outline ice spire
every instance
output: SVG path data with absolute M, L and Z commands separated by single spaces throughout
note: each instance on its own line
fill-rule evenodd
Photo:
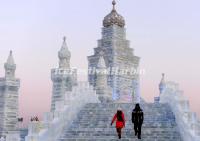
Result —
M 15 76 L 16 64 L 14 63 L 14 59 L 12 53 L 12 51 L 10 51 L 10 53 L 8 57 L 7 61 L 4 65 L 5 71 L 5 77 L 8 78 L 14 78 Z
M 113 7 L 113 11 L 117 10 L 115 9 L 116 1 L 114 0 L 112 2 Z
M 69 69 L 70 67 L 70 62 L 71 54 L 69 50 L 68 49 L 66 42 L 66 37 L 63 37 L 63 43 L 61 48 L 59 52 L 58 51 L 59 63 L 59 68 Z
M 97 95 L 99 95 L 99 99 L 102 103 L 112 101 L 112 90 L 108 87 L 107 78 L 107 70 L 105 61 L 103 55 L 102 51 L 100 54 L 99 60 L 97 65 L 96 76 L 96 83 L 95 87 Z
M 106 67 L 105 61 L 103 56 L 101 55 L 99 59 L 99 61 L 97 65 L 97 68 L 100 69 L 102 68 L 103 69 L 107 68 Z
M 12 50 L 10 50 L 10 53 L 8 57 L 7 62 L 8 64 L 12 65 L 16 64 L 14 62 L 13 54 L 12 56 Z
M 164 90 L 165 86 L 165 75 L 166 74 L 162 73 L 162 78 L 160 82 L 159 87 L 160 94 L 162 94 Z
M 100 53 L 100 56 L 99 61 L 97 65 L 97 73 L 96 71 L 97 75 L 97 82 L 96 86 L 98 87 L 107 86 L 107 77 L 106 70 L 107 72 L 106 68 L 107 70 L 104 58 L 102 53 Z

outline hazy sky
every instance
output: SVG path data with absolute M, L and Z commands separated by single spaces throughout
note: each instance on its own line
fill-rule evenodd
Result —
M 87 69 L 87 60 L 86 56 L 93 54 L 93 48 L 97 46 L 96 40 L 101 38 L 102 19 L 110 12 L 112 7 L 111 0 L 16 0 L 0 0 L 0 76 L 4 76 L 4 70 L 3 65 L 8 55 L 10 49 L 13 50 L 15 61 L 17 65 L 16 75 L 21 79 L 20 96 L 20 115 L 27 117 L 34 115 L 42 115 L 42 113 L 50 110 L 50 102 L 52 87 L 52 83 L 50 79 L 50 69 L 58 66 L 58 60 L 57 53 L 61 46 L 63 36 L 67 36 L 67 43 L 72 55 L 71 64 L 74 67 Z M 140 64 L 141 68 L 146 70 L 146 75 L 141 76 L 141 80 L 142 96 L 148 101 L 153 101 L 153 97 L 158 96 L 158 84 L 161 78 L 161 73 L 166 72 L 166 79 L 175 81 L 179 83 L 181 88 L 185 91 L 185 95 L 190 99 L 192 110 L 197 112 L 200 116 L 200 66 L 199 62 L 200 58 L 200 2 L 199 0 L 117 0 L 117 11 L 126 18 L 127 37 L 131 42 L 131 47 L 135 49 L 135 55 L 140 56 L 141 60 Z M 81 80 L 86 79 L 86 76 L 80 76 Z

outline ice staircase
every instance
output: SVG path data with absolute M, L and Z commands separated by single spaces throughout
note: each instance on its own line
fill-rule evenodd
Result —
M 122 141 L 138 141 L 137 137 L 135 137 L 131 120 L 131 113 L 134 106 L 133 104 L 120 104 L 116 103 L 104 104 L 99 103 L 95 104 L 90 102 L 89 104 L 85 105 L 74 120 L 71 125 L 65 127 L 69 128 L 64 129 L 58 141 L 113 141 L 118 140 L 115 128 L 115 123 L 111 128 L 110 123 L 113 116 L 119 106 L 122 108 L 125 114 L 126 122 L 126 126 L 122 132 Z M 141 106 L 144 112 L 144 121 L 142 129 L 142 137 L 141 141 L 182 141 L 181 137 L 176 124 L 175 117 L 170 108 L 168 104 L 153 103 L 149 104 L 142 104 Z

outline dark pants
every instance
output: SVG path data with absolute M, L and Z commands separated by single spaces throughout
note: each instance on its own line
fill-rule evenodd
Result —
M 122 128 L 116 128 L 116 130 L 118 134 L 119 139 L 121 139 L 121 132 Z
M 135 136 L 136 135 L 138 135 L 138 138 L 141 138 L 141 130 L 142 124 L 134 123 Z

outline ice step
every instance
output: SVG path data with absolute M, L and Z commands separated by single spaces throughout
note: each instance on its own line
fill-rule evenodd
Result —
M 111 128 L 110 124 L 112 117 L 116 111 L 116 109 L 120 106 L 123 110 L 125 114 L 126 122 L 126 126 L 122 132 L 122 141 L 133 141 L 138 140 L 134 135 L 133 126 L 131 120 L 131 113 L 133 108 L 133 104 L 118 104 L 112 103 L 110 104 L 90 103 L 84 106 L 75 119 L 72 123 L 69 128 L 64 129 L 58 141 L 114 141 L 118 140 L 117 138 L 116 129 L 114 128 L 114 124 Z M 144 112 L 144 123 L 142 129 L 142 141 L 182 141 L 181 137 L 176 124 L 175 117 L 168 104 L 143 104 L 141 106 Z

